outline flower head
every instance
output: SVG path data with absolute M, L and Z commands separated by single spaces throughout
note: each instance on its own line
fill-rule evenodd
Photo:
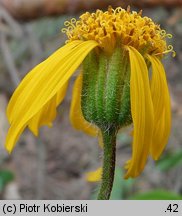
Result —
M 102 10 L 98 10 L 94 13 L 87 12 L 80 16 L 80 18 L 77 22 L 73 17 L 70 22 L 66 20 L 65 25 L 68 27 L 61 30 L 68 35 L 68 42 L 79 40 L 85 41 L 92 40 L 96 41 L 101 49 L 112 52 L 116 44 L 120 43 L 121 46 L 131 46 L 138 50 L 138 51 L 142 53 L 146 52 L 151 55 L 161 55 L 164 53 L 172 51 L 172 46 L 167 47 L 165 38 L 170 38 L 173 36 L 171 34 L 167 34 L 166 31 L 161 29 L 159 25 L 155 24 L 150 18 L 146 17 L 142 17 L 142 12 L 130 12 L 130 7 L 126 10 L 119 7 L 114 10 L 109 6 L 108 11 L 104 12 Z
M 80 16 L 80 20 L 72 19 L 70 22 L 66 21 L 63 31 L 67 34 L 68 38 L 66 45 L 59 49 L 47 59 L 34 68 L 22 81 L 14 93 L 8 105 L 7 114 L 10 124 L 10 128 L 7 135 L 6 142 L 6 149 L 11 152 L 23 130 L 27 127 L 36 135 L 38 135 L 38 129 L 43 125 L 51 126 L 52 122 L 56 116 L 56 108 L 60 105 L 64 98 L 69 80 L 72 75 L 83 61 L 82 71 L 76 80 L 73 90 L 73 96 L 70 113 L 70 119 L 72 124 L 76 129 L 81 130 L 88 134 L 101 137 L 101 133 L 105 130 L 115 130 L 116 134 L 120 128 L 133 123 L 134 133 L 133 131 L 132 157 L 126 164 L 127 172 L 125 178 L 138 176 L 145 166 L 148 156 L 151 155 L 155 160 L 159 158 L 167 142 L 170 132 L 171 122 L 170 99 L 164 69 L 160 59 L 167 53 L 174 52 L 171 46 L 167 46 L 166 39 L 172 37 L 147 17 L 142 17 L 142 13 L 131 12 L 129 8 L 125 10 L 119 7 L 113 10 L 110 6 L 106 12 L 98 10 L 94 13 L 87 12 Z M 148 71 L 151 66 L 152 70 L 152 75 L 150 78 Z

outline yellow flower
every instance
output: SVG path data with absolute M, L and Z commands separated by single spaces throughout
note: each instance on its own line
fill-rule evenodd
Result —
M 101 180 L 102 174 L 103 171 L 101 167 L 100 166 L 97 170 L 90 172 L 89 171 L 86 175 L 86 180 L 89 182 L 96 182 Z
M 93 53 L 99 57 L 103 55 L 108 59 L 119 49 L 125 56 L 125 60 L 117 61 L 121 63 L 125 62 L 128 63 L 127 74 L 123 74 L 124 78 L 129 77 L 127 84 L 129 87 L 129 108 L 127 112 L 131 112 L 132 118 L 131 122 L 125 122 L 121 124 L 122 126 L 132 122 L 134 127 L 132 149 L 132 157 L 126 164 L 127 173 L 124 177 L 137 177 L 143 169 L 150 154 L 155 161 L 159 158 L 167 142 L 169 136 L 171 125 L 170 99 L 166 79 L 165 72 L 161 60 L 164 54 L 170 52 L 174 52 L 172 46 L 167 46 L 166 41 L 166 37 L 172 37 L 163 30 L 148 17 L 142 17 L 142 13 L 130 12 L 129 8 L 125 10 L 119 7 L 113 10 L 110 6 L 106 12 L 98 10 L 94 13 L 87 12 L 80 16 L 79 20 L 72 19 L 70 22 L 66 21 L 63 31 L 67 34 L 68 40 L 65 45 L 36 67 L 26 75 L 14 93 L 8 105 L 7 114 L 10 123 L 10 127 L 6 139 L 6 149 L 11 152 L 24 129 L 27 127 L 36 135 L 40 126 L 45 125 L 51 126 L 52 122 L 56 116 L 56 109 L 64 99 L 69 79 L 84 60 Z M 82 103 L 82 98 L 84 92 L 83 83 L 83 73 L 80 73 L 75 82 L 73 90 L 73 96 L 70 113 L 70 119 L 72 124 L 76 129 L 81 130 L 88 134 L 95 136 L 100 135 L 100 122 L 96 123 L 89 119 L 86 112 L 84 112 L 84 103 Z M 104 113 L 108 119 L 107 114 L 109 113 L 111 94 L 109 99 L 105 102 L 109 106 L 105 106 L 108 111 Z M 102 115 L 103 103 L 98 106 L 98 115 Z M 152 75 L 150 79 L 148 71 L 151 65 L 152 69 Z M 117 106 L 116 101 L 112 101 L 112 106 Z M 102 95 L 108 89 L 102 90 L 101 91 Z M 94 64 L 89 67 L 95 67 Z

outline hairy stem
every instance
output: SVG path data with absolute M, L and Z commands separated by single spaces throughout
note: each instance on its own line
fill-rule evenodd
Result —
M 110 197 L 113 185 L 115 168 L 115 163 L 116 145 L 116 136 L 117 130 L 109 129 L 111 130 L 103 131 L 102 132 L 104 147 L 104 153 L 103 166 L 103 170 L 102 181 L 100 189 L 97 200 L 108 200 Z

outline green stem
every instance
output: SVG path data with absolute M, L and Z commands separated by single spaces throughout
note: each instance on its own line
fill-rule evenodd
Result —
M 100 189 L 97 200 L 109 200 L 113 185 L 115 168 L 115 163 L 116 145 L 116 136 L 117 130 L 110 129 L 110 130 L 102 132 L 104 147 L 104 153 L 103 166 L 103 170 L 102 181 Z

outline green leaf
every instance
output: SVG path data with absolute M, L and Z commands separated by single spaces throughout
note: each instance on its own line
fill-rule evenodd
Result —
M 128 198 L 128 199 L 133 200 L 182 200 L 182 196 L 179 195 L 162 189 L 155 189 L 157 190 L 148 191 L 150 192 L 136 194 Z
M 157 167 L 162 171 L 167 171 L 174 167 L 182 164 L 182 151 L 178 151 L 174 152 L 170 152 L 161 158 L 157 163 Z
M 125 180 L 123 176 L 123 171 L 120 167 L 116 167 L 115 172 L 115 176 L 114 180 L 113 187 L 111 195 L 110 200 L 120 200 L 125 199 L 126 195 L 127 193 L 128 195 L 128 191 L 130 191 L 134 181 L 133 179 L 129 179 Z M 96 189 L 92 195 L 91 194 L 91 199 L 97 199 L 98 192 L 100 188 L 100 186 L 99 184 L 96 188 Z
M 0 193 L 2 191 L 6 184 L 10 182 L 14 179 L 14 175 L 11 171 L 7 170 L 0 170 Z
M 131 136 L 130 136 L 125 132 L 121 132 L 123 133 L 119 132 L 117 136 L 118 141 L 123 144 L 122 145 L 122 146 L 129 145 L 131 142 Z
M 122 172 L 121 168 L 117 167 L 115 171 L 115 176 L 114 180 L 113 187 L 111 195 L 110 200 L 119 200 L 123 198 L 123 191 L 122 182 L 123 184 L 122 177 Z

